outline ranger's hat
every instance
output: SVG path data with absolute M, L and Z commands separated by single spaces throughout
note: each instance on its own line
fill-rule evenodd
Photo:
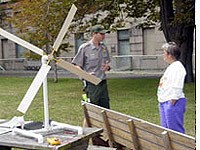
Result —
M 96 25 L 91 28 L 91 33 L 103 33 L 103 34 L 111 32 L 109 30 L 105 30 L 104 26 L 102 25 Z

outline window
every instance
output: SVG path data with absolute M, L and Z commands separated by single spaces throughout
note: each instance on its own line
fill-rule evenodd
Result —
M 118 55 L 129 55 L 130 53 L 129 38 L 129 30 L 127 29 L 123 30 L 118 30 Z
M 15 45 L 16 49 L 16 58 L 24 58 L 24 48 L 21 46 L 17 44 Z

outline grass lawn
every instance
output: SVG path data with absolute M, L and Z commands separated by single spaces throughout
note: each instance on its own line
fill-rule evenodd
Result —
M 135 117 L 148 121 L 152 123 L 159 124 L 159 117 L 157 105 L 158 105 L 156 94 L 157 87 L 159 79 L 108 79 L 108 85 L 110 100 L 111 109 Z M 51 120 L 62 122 L 75 125 L 82 125 L 83 115 L 82 109 L 81 105 L 82 85 L 79 79 L 75 79 L 61 78 L 57 83 L 53 83 L 53 79 L 48 79 L 49 110 Z M 27 90 L 30 85 L 33 78 L 11 77 L 0 77 L 0 119 L 9 119 L 15 116 L 23 115 L 16 110 Z M 187 100 L 187 106 L 185 114 L 185 124 L 186 134 L 190 135 L 195 136 L 195 83 L 184 84 L 186 85 L 184 89 Z M 25 120 L 43 121 L 43 100 L 42 89 L 41 87 L 25 116 Z

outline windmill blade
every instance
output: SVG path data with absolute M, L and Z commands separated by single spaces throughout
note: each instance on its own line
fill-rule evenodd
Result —
M 43 50 L 27 42 L 12 34 L 6 31 L 1 28 L 0 29 L 0 35 L 1 35 L 10 40 L 28 49 L 42 56 L 44 54 Z
M 76 6 L 73 4 L 68 14 L 68 16 L 67 16 L 61 29 L 53 46 L 53 50 L 57 51 L 59 47 L 60 46 L 63 39 L 69 27 L 71 22 L 72 22 L 72 18 L 73 19 L 75 14 L 77 10 Z
M 52 66 L 46 65 L 48 64 L 43 64 L 37 74 L 30 86 L 23 99 L 17 109 L 19 111 L 23 113 L 27 113 L 26 112 L 35 96 L 37 93 L 41 85 L 48 73 L 51 67 Z
M 96 85 L 98 85 L 101 81 L 101 79 L 96 77 L 97 76 L 92 75 L 88 73 L 83 70 L 80 69 L 76 67 L 72 64 L 68 62 L 63 60 L 64 59 L 59 59 L 61 60 L 58 60 L 56 64 L 61 67 L 69 71 L 74 74 L 75 74 L 80 77 Z
M 73 73 L 86 80 L 96 85 L 102 80 L 82 70 L 77 68 L 72 64 L 61 59 L 57 61 L 57 65 L 71 72 L 72 73 Z M 74 17 L 75 14 L 77 10 L 76 6 L 73 4 L 63 25 L 61 29 L 53 46 L 53 50 L 56 51 L 57 51 L 67 31 L 71 22 Z

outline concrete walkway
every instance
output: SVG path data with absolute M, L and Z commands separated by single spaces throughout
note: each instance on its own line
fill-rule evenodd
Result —
M 135 70 L 131 71 L 111 71 L 107 72 L 107 78 L 144 78 L 142 77 L 156 78 L 160 77 L 163 73 L 163 70 Z M 3 71 L 0 71 L 0 76 L 11 76 L 28 77 L 34 77 L 37 73 L 39 71 L 35 71 L 17 70 L 12 70 L 8 71 L 7 70 Z M 67 71 L 63 70 L 58 70 L 58 78 L 77 78 L 79 77 Z M 54 76 L 54 72 L 52 70 L 48 73 L 48 77 L 53 78 Z

